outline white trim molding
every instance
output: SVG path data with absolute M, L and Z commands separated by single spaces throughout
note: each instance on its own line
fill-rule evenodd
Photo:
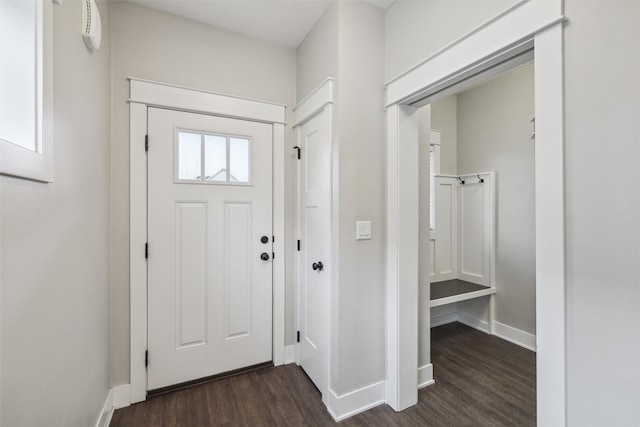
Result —
M 536 352 L 536 336 L 527 332 L 518 329 L 502 323 L 494 321 L 494 335 L 502 339 L 532 351 Z
M 290 364 L 295 362 L 296 360 L 296 345 L 290 345 L 285 347 L 284 356 L 284 364 Z
M 300 126 L 323 110 L 326 105 L 334 102 L 333 93 L 334 78 L 328 77 L 317 87 L 313 90 L 301 101 L 297 105 L 293 110 L 295 114 L 294 124 L 293 128 Z
M 566 425 L 565 239 L 564 206 L 563 23 L 567 20 L 563 15 L 562 0 L 522 0 L 503 13 L 487 22 L 388 83 L 387 88 L 387 284 L 387 398 L 389 405 L 399 412 L 417 401 L 417 371 L 406 367 L 416 366 L 418 314 L 417 310 L 418 266 L 417 222 L 418 176 L 418 126 L 415 111 L 421 100 L 465 79 L 490 70 L 493 66 L 522 54 L 533 46 L 535 63 L 536 167 L 536 253 L 537 383 L 537 420 L 540 425 Z
M 385 403 L 386 384 L 385 380 L 372 384 L 342 395 L 338 396 L 334 391 L 330 389 L 327 407 L 329 412 L 336 422 L 340 421 Z
M 273 363 L 277 366 L 285 363 L 285 235 L 285 156 L 284 137 L 285 105 L 210 92 L 140 79 L 130 78 L 130 275 L 130 402 L 135 403 L 146 400 L 147 382 L 145 363 L 145 354 L 147 347 L 147 273 L 144 249 L 147 238 L 147 169 L 144 143 L 147 132 L 147 108 L 157 107 L 271 124 L 273 128 L 273 232 L 275 237 L 274 252 L 281 255 L 273 258 Z
M 419 389 L 435 384 L 435 381 L 433 375 L 433 364 L 428 364 L 418 368 L 418 389 Z
M 110 422 L 114 411 L 124 407 L 130 406 L 130 384 L 125 384 L 111 388 L 108 393 L 100 413 L 95 423 L 95 427 L 109 427 Z

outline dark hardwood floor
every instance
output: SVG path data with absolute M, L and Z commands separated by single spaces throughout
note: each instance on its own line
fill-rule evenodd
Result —
M 348 419 L 339 424 L 347 426 L 532 426 L 536 424 L 535 353 L 495 337 L 487 335 L 459 323 L 453 323 L 432 329 L 432 359 L 436 384 L 420 390 L 418 404 L 398 414 L 385 404 Z M 110 427 L 145 427 L 264 426 L 326 426 L 336 424 L 322 404 L 320 394 L 301 369 L 294 364 L 268 368 L 151 398 L 144 402 L 115 411 Z

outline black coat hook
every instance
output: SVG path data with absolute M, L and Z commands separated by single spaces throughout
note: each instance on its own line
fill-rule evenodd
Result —
M 458 177 L 459 182 L 462 186 L 463 185 L 465 184 L 465 180 L 464 180 L 460 177 Z
M 484 179 L 479 176 L 481 175 L 477 175 L 477 177 L 479 181 L 479 183 L 484 183 Z

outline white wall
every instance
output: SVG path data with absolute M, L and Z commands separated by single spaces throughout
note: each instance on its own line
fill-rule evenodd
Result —
M 432 0 L 426 1 L 404 0 L 396 0 L 387 10 L 385 15 L 386 75 L 387 80 L 391 79 L 433 54 L 462 35 L 514 4 L 517 0 Z
M 568 421 L 570 425 L 640 425 L 640 171 L 640 46 L 640 3 L 635 1 L 588 2 L 568 0 L 564 10 L 570 21 L 565 30 L 566 179 L 567 253 L 567 340 Z
M 328 77 L 333 77 L 338 85 L 338 65 L 339 3 L 333 0 L 327 7 L 322 15 L 297 49 L 296 54 L 296 97 L 298 102 L 305 98 L 310 92 L 318 86 Z
M 125 2 L 119 1 L 112 4 L 113 37 L 112 74 L 113 107 L 111 161 L 111 304 L 111 377 L 112 385 L 129 383 L 129 135 L 128 76 L 143 78 L 280 103 L 287 105 L 287 122 L 292 123 L 292 108 L 295 104 L 295 50 L 260 41 L 256 39 Z M 292 259 L 293 254 L 294 176 L 294 150 L 285 149 L 285 172 L 287 212 L 287 236 L 275 236 L 286 239 L 287 259 Z M 293 285 L 291 263 L 287 263 L 286 278 L 286 344 L 294 343 L 293 318 Z M 293 147 L 293 132 L 288 126 L 285 135 L 285 147 Z
M 385 376 L 385 266 L 385 190 L 384 81 L 384 14 L 382 10 L 363 1 L 340 2 L 339 91 L 339 187 L 340 231 L 339 252 L 341 260 L 339 274 L 339 324 L 338 343 L 339 361 L 332 373 L 335 381 L 334 392 L 343 393 L 383 380 Z M 357 220 L 368 220 L 372 222 L 372 240 L 355 241 L 355 225 Z
M 457 95 L 452 95 L 436 101 L 431 104 L 431 125 L 432 129 L 439 130 L 441 133 L 440 173 L 444 175 L 457 175 L 457 153 L 458 141 L 457 118 Z M 419 111 L 422 114 L 424 107 Z
M 338 290 L 332 301 L 332 318 L 337 320 L 331 332 L 332 341 L 331 388 L 338 395 L 383 380 L 385 376 L 384 353 L 384 175 L 384 46 L 384 14 L 382 10 L 362 1 L 345 2 L 333 1 L 298 49 L 297 72 L 298 100 L 302 99 L 328 76 L 335 78 L 337 89 L 334 107 L 333 140 L 338 152 L 336 157 L 338 198 L 339 236 L 337 246 L 340 261 Z M 372 224 L 372 240 L 355 241 L 355 224 L 356 220 L 370 220 Z
M 89 51 L 79 33 L 81 11 L 79 1 L 66 0 L 63 6 L 54 6 L 54 183 L 45 184 L 5 177 L 0 178 L 0 193 L 2 288 L 1 426 L 90 426 L 94 424 L 109 391 L 109 178 L 110 98 L 110 2 L 98 2 L 102 18 L 102 45 L 99 51 Z
M 534 158 L 535 144 L 530 138 L 534 126 L 530 121 L 534 114 L 534 75 L 533 64 L 528 64 L 457 96 L 457 122 L 458 134 L 457 167 L 460 174 L 490 171 L 496 172 L 496 270 L 495 321 L 535 335 L 536 308 L 535 303 L 535 215 Z
M 572 425 L 640 425 L 640 294 L 638 261 L 640 257 L 640 176 L 639 130 L 640 102 L 638 75 L 640 64 L 638 44 L 640 24 L 639 3 L 632 1 L 590 2 L 566 0 L 565 13 L 569 20 L 565 30 L 565 172 L 567 259 L 567 398 L 568 422 Z M 482 21 L 482 17 L 471 7 L 465 13 L 466 2 L 446 2 L 439 13 L 432 2 L 401 2 L 389 7 L 386 20 L 387 70 L 388 79 L 414 62 L 425 52 L 433 52 L 444 45 L 441 28 L 445 27 L 450 40 L 469 31 L 468 21 Z M 445 18 L 460 9 L 467 18 L 456 22 Z M 414 25 L 421 21 L 435 25 Z

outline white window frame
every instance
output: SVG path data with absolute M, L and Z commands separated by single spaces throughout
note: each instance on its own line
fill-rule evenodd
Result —
M 36 0 L 36 50 L 35 54 L 36 58 L 36 112 L 36 151 L 30 150 L 13 143 L 0 139 L 0 174 L 44 182 L 53 182 L 53 40 L 52 3 L 47 0 Z
M 539 425 L 566 425 L 566 349 L 564 179 L 564 138 L 563 23 L 568 19 L 563 15 L 562 0 L 522 0 L 387 83 L 387 164 L 386 319 L 387 403 L 398 412 L 418 403 L 418 371 L 407 367 L 418 367 L 418 279 L 419 253 L 418 227 L 419 125 L 417 109 L 420 102 L 470 78 L 499 66 L 533 47 L 535 59 L 536 173 L 536 260 L 537 420 Z

